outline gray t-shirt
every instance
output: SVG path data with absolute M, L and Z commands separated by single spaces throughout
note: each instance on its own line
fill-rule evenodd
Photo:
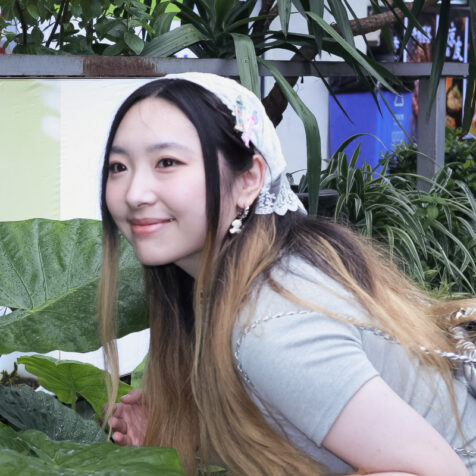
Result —
M 244 309 L 234 329 L 234 348 L 236 361 L 249 394 L 272 427 L 285 434 L 294 445 L 335 472 L 345 473 L 354 469 L 320 445 L 347 402 L 368 380 L 378 375 L 405 401 L 429 421 L 458 453 L 472 475 L 476 476 L 476 400 L 468 393 L 465 384 L 455 379 L 455 394 L 466 442 L 461 437 L 452 411 L 450 398 L 443 380 L 438 373 L 419 366 L 411 361 L 400 345 L 373 332 L 369 327 L 365 328 L 372 320 L 354 297 L 328 276 L 301 260 L 293 258 L 287 262 L 287 272 L 280 267 L 274 270 L 272 276 L 278 283 L 298 297 L 322 308 L 322 312 L 311 311 L 288 300 L 267 285 L 263 286 L 251 301 L 254 311 L 251 317 L 249 309 Z M 326 315 L 326 311 L 348 318 L 362 326 L 339 321 Z

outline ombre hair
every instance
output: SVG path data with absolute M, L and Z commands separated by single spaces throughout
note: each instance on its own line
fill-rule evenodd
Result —
M 425 353 L 420 348 L 454 350 L 454 344 L 448 336 L 446 315 L 461 306 L 461 302 L 436 302 L 418 289 L 373 245 L 349 230 L 327 219 L 290 212 L 283 216 L 253 214 L 253 206 L 242 233 L 217 241 L 222 197 L 236 176 L 252 167 L 255 148 L 246 148 L 234 126 L 234 118 L 223 103 L 206 89 L 188 81 L 162 79 L 146 84 L 130 95 L 120 107 L 113 121 L 106 147 L 102 176 L 103 262 L 99 291 L 100 332 L 105 351 L 106 366 L 112 375 L 108 385 L 110 412 L 117 395 L 118 367 L 115 311 L 117 296 L 119 241 L 117 228 L 108 210 L 105 198 L 109 169 L 109 155 L 116 132 L 124 116 L 134 104 L 149 98 L 160 98 L 168 101 L 182 111 L 196 128 L 201 144 L 205 170 L 207 230 L 197 278 L 193 279 L 173 263 L 162 266 L 144 266 L 145 290 L 149 309 L 150 347 L 143 386 L 145 410 L 148 424 L 144 444 L 177 448 L 185 471 L 191 475 L 196 473 L 198 455 L 204 464 L 215 454 L 232 473 L 247 475 L 330 474 L 323 466 L 298 450 L 283 436 L 270 427 L 245 390 L 233 356 L 232 334 L 238 316 L 245 306 L 251 306 L 250 294 L 266 282 L 287 298 L 307 307 L 323 311 L 312 303 L 302 302 L 272 279 L 271 270 L 278 264 L 285 266 L 285 256 L 299 256 L 334 279 L 351 292 L 378 322 L 378 327 L 398 340 L 409 354 L 417 357 L 422 364 L 439 370 L 452 393 L 452 369 L 448 362 L 435 353 Z M 219 157 L 223 158 L 225 172 L 220 173 Z M 323 310 L 333 317 L 341 319 L 333 310 Z

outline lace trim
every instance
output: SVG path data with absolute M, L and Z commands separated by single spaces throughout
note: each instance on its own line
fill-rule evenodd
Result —
M 305 208 L 291 189 L 284 174 L 286 163 L 282 151 L 280 142 L 275 128 L 268 116 L 260 100 L 251 92 L 232 79 L 204 73 L 190 72 L 192 73 L 170 74 L 163 79 L 184 79 L 200 85 L 215 94 L 226 106 L 235 118 L 235 128 L 243 133 L 242 137 L 247 147 L 250 140 L 265 159 L 267 164 L 263 187 L 259 195 L 256 210 L 256 214 L 267 214 L 276 213 L 283 216 L 288 210 L 293 211 L 300 209 L 305 213 Z
M 266 214 L 275 213 L 282 216 L 289 210 L 294 211 L 300 210 L 304 213 L 306 213 L 304 206 L 297 196 L 291 189 L 285 177 L 282 177 L 281 183 L 277 194 L 272 192 L 270 187 L 264 186 L 263 187 L 258 197 L 257 205 L 255 211 L 256 214 Z
M 453 446 L 453 450 L 458 454 L 462 456 L 476 456 L 476 451 L 472 450 L 467 450 L 463 448 L 454 448 Z
M 246 336 L 253 330 L 257 328 L 260 324 L 276 319 L 284 317 L 289 317 L 295 315 L 304 315 L 313 313 L 316 311 L 306 310 L 302 310 L 300 311 L 292 311 L 285 313 L 280 313 L 273 315 L 267 316 L 254 322 L 245 328 L 236 343 L 236 348 L 234 354 L 237 364 L 237 368 L 242 375 L 244 379 L 249 385 L 253 386 L 252 383 L 247 374 L 243 369 L 241 362 L 240 353 L 242 343 Z

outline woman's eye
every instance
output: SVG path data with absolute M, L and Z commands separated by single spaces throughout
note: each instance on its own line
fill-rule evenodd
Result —
M 157 164 L 158 167 L 161 168 L 166 168 L 171 167 L 178 164 L 179 163 L 177 160 L 169 158 L 163 158 L 165 159 L 160 159 Z
M 125 165 L 124 165 L 120 163 L 110 163 L 109 166 L 109 172 L 113 174 L 114 174 L 125 171 L 126 169 Z

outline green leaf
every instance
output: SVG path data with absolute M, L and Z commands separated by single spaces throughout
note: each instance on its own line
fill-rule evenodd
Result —
M 320 183 L 321 165 L 322 160 L 321 151 L 320 136 L 317 121 L 314 115 L 304 103 L 282 75 L 272 64 L 263 59 L 259 58 L 259 62 L 263 64 L 272 74 L 288 101 L 302 121 L 305 129 L 307 150 L 307 178 L 309 194 L 309 213 L 312 215 L 317 215 Z
M 29 3 L 34 3 L 38 10 L 38 18 L 43 21 L 49 19 L 51 15 L 51 12 L 48 6 L 41 2 L 39 2 L 39 3 L 34 0 L 33 0 Z
M 372 237 L 373 233 L 373 214 L 371 211 L 365 210 L 364 214 L 365 218 L 365 235 L 371 237 Z
M 470 31 L 471 35 L 470 44 L 472 45 L 473 55 L 469 57 L 471 62 L 471 58 L 475 63 L 476 59 L 474 56 L 476 51 L 476 4 L 473 0 L 473 2 L 468 2 L 469 7 L 470 11 Z
M 426 210 L 428 219 L 432 220 L 436 220 L 438 218 L 439 212 L 438 207 L 433 205 L 429 205 Z
M 28 2 L 27 6 L 26 7 L 29 14 L 34 18 L 39 18 L 40 16 L 39 10 L 37 4 L 33 2 Z
M 102 10 L 102 5 L 101 0 L 79 0 L 82 9 L 83 15 L 83 19 L 92 19 L 97 17 L 101 14 Z
M 175 12 L 167 12 L 162 14 L 161 14 L 154 23 L 153 26 L 153 31 L 154 29 L 156 35 L 161 35 L 169 31 L 170 31 L 171 24 L 175 16 Z
M 428 90 L 429 103 L 428 114 L 430 114 L 433 103 L 435 99 L 444 63 L 446 59 L 446 48 L 450 19 L 450 0 L 442 0 L 439 10 L 439 18 L 437 35 L 432 50 L 432 66 Z
M 301 1 L 302 0 L 292 0 L 292 2 L 298 11 L 301 15 L 305 16 L 306 12 L 305 13 L 305 9 Z M 319 1 L 321 0 L 317 0 Z
M 11 20 L 16 18 L 16 13 L 17 9 L 16 5 L 15 0 L 4 0 L 0 6 L 1 8 L 2 17 L 6 20 Z
M 35 375 L 38 379 L 39 384 L 47 390 L 54 393 L 61 402 L 74 405 L 78 393 L 85 398 L 95 411 L 97 416 L 100 417 L 103 405 L 108 401 L 107 390 L 105 381 L 106 372 L 90 364 L 72 361 L 63 361 L 55 359 L 51 357 L 39 355 L 23 356 L 18 359 L 18 364 L 24 364 L 27 371 Z M 123 382 L 119 383 L 118 401 L 121 396 L 129 392 L 131 387 Z
M 0 320 L 0 353 L 8 353 L 16 350 L 45 353 L 55 349 L 81 352 L 96 350 L 100 345 L 96 320 L 96 297 L 101 265 L 102 235 L 101 223 L 94 220 L 79 219 L 64 221 L 34 219 L 24 221 L 0 223 L 0 304 L 16 310 Z M 141 266 L 135 258 L 132 249 L 126 242 L 122 240 L 119 265 L 120 275 L 118 309 L 118 335 L 122 336 L 148 327 Z
M 185 24 L 168 32 L 153 38 L 143 49 L 141 55 L 146 56 L 166 57 L 178 52 L 197 42 L 204 40 L 204 36 L 192 24 Z
M 196 27 L 208 40 L 212 40 L 213 36 L 213 33 L 211 29 L 211 26 L 206 20 L 207 17 L 203 17 L 199 15 L 192 9 L 177 0 L 171 0 L 172 4 L 180 10 L 177 15 L 181 20 L 183 25 L 190 24 Z
M 261 97 L 260 90 L 260 80 L 257 59 L 253 43 L 249 37 L 241 34 L 234 33 L 230 34 L 233 38 L 241 84 L 250 90 L 259 98 Z
M 365 133 L 358 133 L 351 136 L 350 136 L 341 143 L 334 153 L 332 157 L 335 157 L 346 149 L 348 145 L 358 138 L 365 135 L 370 135 L 374 137 L 376 137 L 371 134 Z
M 471 127 L 472 121 L 476 113 L 476 56 L 476 46 L 471 41 L 469 51 L 469 76 L 467 79 L 467 84 L 464 104 L 463 113 L 462 133 L 467 133 Z M 476 5 L 472 4 L 475 10 L 474 15 L 474 24 L 473 29 L 476 28 Z
M 358 143 L 357 147 L 355 149 L 349 162 L 349 171 L 352 171 L 352 173 L 355 173 L 355 165 L 360 155 L 361 143 Z
M 390 84 L 385 79 L 367 60 L 364 55 L 363 55 L 338 34 L 327 22 L 313 12 L 306 12 L 307 15 L 314 21 L 330 36 L 351 56 L 353 60 L 359 64 L 364 68 L 387 88 L 393 93 L 398 94 Z
M 82 443 L 87 443 L 99 441 L 106 441 L 107 436 L 97 423 L 91 420 L 86 420 L 81 417 L 73 410 L 62 404 L 55 397 L 40 391 L 36 392 L 29 386 L 23 385 L 19 387 L 7 387 L 0 384 L 0 415 L 20 430 L 33 429 L 42 431 L 49 437 L 55 440 L 70 440 Z
M 278 0 L 278 8 L 281 27 L 285 37 L 287 36 L 291 10 L 291 0 Z
M 28 453 L 29 449 L 28 445 L 19 438 L 17 438 L 17 433 L 10 427 L 3 424 L 0 427 L 0 453 L 6 449 L 10 449 L 16 451 L 20 453 Z M 1 464 L 1 458 L 0 460 L 0 466 Z
M 248 24 L 255 19 L 269 18 L 269 15 L 262 16 L 258 17 L 252 17 L 253 10 L 256 4 L 256 0 L 247 0 L 240 2 L 236 2 L 227 18 L 225 22 L 225 31 L 233 31 L 232 24 L 238 21 L 245 21 L 249 18 Z
M 323 43 L 323 31 L 321 27 L 320 29 L 316 23 L 308 20 L 309 32 L 311 34 L 314 36 L 317 50 L 317 54 L 321 54 Z M 310 0 L 309 4 L 310 7 L 310 11 L 322 18 L 324 14 L 324 2 L 321 0 Z
M 125 23 L 122 19 L 102 19 L 96 23 L 94 27 L 99 37 L 102 38 L 107 36 L 109 39 L 113 39 L 117 40 L 122 38 L 127 30 L 127 27 Z
M 471 121 L 476 113 L 475 108 L 476 110 L 476 3 L 474 2 L 468 2 L 470 11 L 469 18 L 471 25 L 469 30 L 471 34 L 471 38 L 469 52 L 469 68 L 468 87 L 466 91 L 466 97 L 464 111 L 463 131 L 469 130 Z
M 127 46 L 137 55 L 140 55 L 143 49 L 145 44 L 143 40 L 133 33 L 129 32 L 125 32 L 124 37 L 124 41 Z
M 146 355 L 142 362 L 135 368 L 131 374 L 131 387 L 134 388 L 141 388 L 142 381 L 144 372 L 146 367 L 147 359 L 147 355 Z
M 329 0 L 330 9 L 336 21 L 338 28 L 345 39 L 351 46 L 355 47 L 355 44 L 353 34 L 351 30 L 349 21 L 346 10 L 341 0 Z
M 424 6 L 424 0 L 414 0 L 411 11 L 411 16 L 408 17 L 408 25 L 405 31 L 405 33 L 400 46 L 400 53 L 402 54 L 406 46 L 412 35 L 414 27 L 417 27 L 422 33 L 426 35 L 426 34 L 419 23 L 417 19 L 422 10 Z M 406 9 L 404 2 L 402 2 L 403 5 Z
M 216 19 L 216 26 L 218 31 L 223 31 L 225 23 L 235 3 L 235 0 L 214 0 L 214 4 Z
M 105 56 L 116 56 L 120 55 L 125 51 L 127 51 L 127 47 L 124 42 L 119 42 L 108 46 L 103 50 L 102 55 Z
M 31 34 L 31 38 L 34 43 L 38 45 L 40 45 L 43 41 L 43 34 L 41 30 L 37 27 L 36 26 L 32 29 Z
M 49 476 L 118 476 L 127 474 L 129 476 L 185 476 L 181 468 L 177 453 L 174 449 L 163 448 L 128 446 L 121 447 L 108 442 L 98 443 L 82 444 L 70 441 L 53 441 L 39 431 L 31 430 L 16 433 L 9 427 L 0 429 L 0 464 L 3 476 L 36 476 L 40 475 Z

